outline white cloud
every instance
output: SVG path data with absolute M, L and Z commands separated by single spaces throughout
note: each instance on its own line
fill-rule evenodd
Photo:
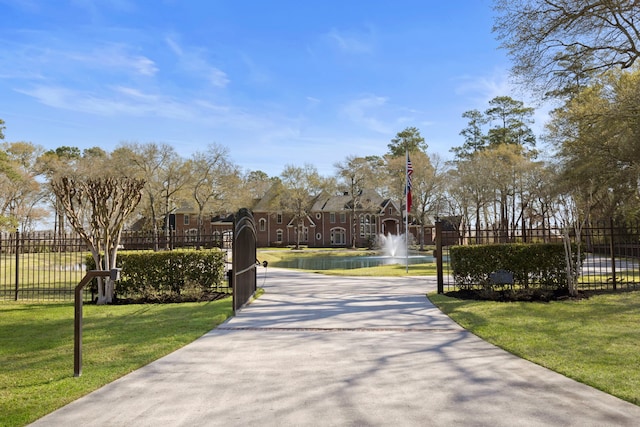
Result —
M 382 121 L 378 119 L 376 116 L 385 105 L 387 102 L 387 98 L 373 95 L 367 95 L 353 100 L 348 103 L 342 108 L 342 112 L 352 121 L 367 128 L 369 130 L 381 133 L 389 133 L 391 128 Z
M 103 69 L 107 68 L 112 69 L 133 71 L 136 74 L 147 76 L 152 76 L 156 74 L 158 69 L 154 61 L 144 56 L 138 55 L 133 55 L 127 52 L 128 47 L 120 44 L 112 44 L 103 46 L 90 52 L 58 52 L 58 56 L 85 66 L 91 68 Z
M 305 107 L 305 111 L 309 112 L 314 111 L 316 111 L 318 107 L 322 104 L 322 100 L 318 98 L 310 96 L 306 96 L 305 99 L 306 103 Z
M 352 32 L 340 31 L 334 28 L 326 34 L 327 39 L 342 52 L 360 54 L 365 54 L 373 52 L 374 48 L 374 44 L 372 40 L 372 32 Z
M 162 96 L 144 94 L 136 89 L 124 87 L 114 87 L 112 93 L 102 94 L 71 89 L 59 86 L 36 85 L 31 89 L 22 89 L 16 91 L 32 97 L 42 104 L 54 108 L 101 116 L 116 116 L 120 115 L 135 116 L 158 116 L 176 119 L 188 119 L 195 115 L 190 106 Z
M 167 36 L 166 38 L 165 36 L 165 41 L 169 47 L 171 51 L 178 56 L 182 56 L 183 55 L 183 51 L 178 42 L 174 40 L 171 36 Z
M 217 87 L 222 88 L 226 87 L 230 81 L 228 78 L 226 73 L 219 69 L 214 67 L 210 67 L 208 71 L 209 73 L 209 80 L 212 85 Z
M 507 70 L 497 69 L 491 75 L 465 76 L 458 78 L 460 82 L 455 89 L 456 94 L 469 98 L 475 104 L 468 109 L 478 108 L 482 110 L 486 108 L 489 101 L 497 96 L 507 96 L 514 92 L 514 86 L 510 83 Z
M 393 135 L 404 127 L 420 125 L 423 126 L 431 126 L 433 122 L 424 118 L 425 113 L 418 110 L 390 103 L 387 97 L 372 95 L 364 95 L 345 104 L 340 111 L 351 121 L 363 127 L 367 130 L 386 135 Z
M 209 82 L 213 87 L 224 88 L 231 82 L 227 74 L 219 68 L 209 63 L 207 57 L 208 53 L 206 49 L 198 48 L 183 47 L 179 42 L 176 35 L 166 36 L 165 41 L 171 51 L 177 56 L 179 61 L 178 66 L 192 75 L 203 79 Z

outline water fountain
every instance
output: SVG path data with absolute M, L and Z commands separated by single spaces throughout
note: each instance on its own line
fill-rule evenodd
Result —
M 378 246 L 381 248 L 383 256 L 394 258 L 402 258 L 406 256 L 406 240 L 404 234 L 400 235 L 388 234 L 389 235 L 379 234 L 377 240 L 378 238 Z
M 406 239 L 404 234 L 400 235 L 387 234 L 389 235 L 379 234 L 376 239 L 376 247 L 380 249 L 377 250 L 375 255 L 363 255 L 327 256 L 302 257 L 269 264 L 276 267 L 310 269 L 309 270 L 344 269 L 363 268 L 389 264 L 414 264 L 434 262 L 433 256 L 424 254 L 411 254 L 407 257 Z

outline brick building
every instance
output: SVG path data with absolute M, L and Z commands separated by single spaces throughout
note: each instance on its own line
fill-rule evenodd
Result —
M 405 231 L 401 209 L 395 201 L 383 198 L 373 191 L 363 191 L 356 199 L 356 206 L 353 210 L 354 198 L 347 193 L 340 195 L 321 195 L 314 200 L 312 209 L 298 229 L 297 221 L 293 221 L 292 216 L 273 207 L 274 192 L 268 192 L 263 199 L 257 201 L 252 210 L 256 226 L 257 238 L 259 247 L 295 245 L 300 232 L 300 244 L 309 247 L 351 247 L 354 229 L 356 246 L 361 247 L 370 247 L 378 234 L 401 234 Z M 198 231 L 197 210 L 185 206 L 175 211 L 171 219 L 171 228 L 179 235 L 185 235 L 196 240 Z M 201 226 L 201 236 L 224 238 L 233 230 L 233 215 L 226 216 L 204 217 Z M 411 233 L 415 235 L 417 231 L 414 227 L 410 227 Z
M 308 216 L 304 220 L 300 228 L 291 215 L 273 210 L 269 196 L 259 201 L 253 210 L 257 231 L 258 246 L 284 246 L 296 244 L 300 232 L 300 244 L 310 247 L 351 247 L 355 227 L 356 247 L 369 247 L 378 234 L 399 234 L 403 231 L 402 216 L 396 203 L 389 199 L 384 199 L 374 192 L 365 192 L 359 195 L 354 214 L 353 204 L 354 198 L 347 194 L 331 196 L 322 195 L 316 198 Z

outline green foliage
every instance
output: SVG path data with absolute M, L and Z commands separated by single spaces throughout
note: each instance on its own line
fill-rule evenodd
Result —
M 5 231 L 10 232 L 15 231 L 19 224 L 16 218 L 15 217 L 5 216 L 0 216 L 0 231 Z
M 216 248 L 211 250 L 152 252 L 119 252 L 116 264 L 117 268 L 122 268 L 121 280 L 117 282 L 115 291 L 118 297 L 127 297 L 158 298 L 184 296 L 188 294 L 201 295 L 220 290 L 225 280 L 224 273 L 224 253 Z M 86 261 L 88 271 L 96 268 L 92 257 L 88 256 Z
M 387 146 L 391 157 L 401 157 L 405 155 L 406 151 L 408 151 L 412 153 L 418 151 L 426 152 L 428 145 L 425 140 L 421 135 L 419 129 L 415 127 L 408 127 L 396 134 L 396 135 Z
M 563 244 L 548 243 L 546 244 L 512 244 L 455 246 L 450 248 L 450 263 L 455 283 L 462 288 L 470 289 L 478 286 L 488 289 L 505 285 L 491 281 L 491 274 L 499 270 L 505 270 L 513 273 L 514 285 L 526 288 L 533 287 L 541 287 L 551 289 L 567 288 L 566 265 L 565 253 Z M 573 257 L 577 258 L 577 248 L 573 247 Z

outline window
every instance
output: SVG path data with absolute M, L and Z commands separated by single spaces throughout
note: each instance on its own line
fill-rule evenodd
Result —
M 276 221 L 278 224 L 282 224 L 283 218 L 281 213 L 277 213 L 276 220 Z
M 189 225 L 190 221 L 190 219 L 189 215 L 184 214 L 186 215 L 183 216 L 184 220 L 183 221 L 184 225 Z
M 333 212 L 331 212 L 330 215 L 330 223 L 335 223 L 336 221 L 335 213 Z
M 330 241 L 331 245 L 345 245 L 346 243 L 346 234 L 345 229 L 341 228 L 334 228 L 330 230 Z
M 283 241 L 283 231 L 280 229 L 279 228 L 276 232 L 276 242 L 278 243 L 282 243 Z
M 198 230 L 194 228 L 192 228 L 186 231 L 185 241 L 188 242 L 194 242 L 197 240 Z
M 320 240 L 322 239 L 322 235 L 321 233 L 317 233 L 316 236 L 316 240 Z
M 259 231 L 265 231 L 266 229 L 266 219 L 262 218 L 259 221 Z
M 360 216 L 360 237 L 364 238 L 367 237 L 374 237 L 376 234 L 376 219 L 375 215 L 365 214 Z
M 346 215 L 343 211 L 341 214 L 340 212 L 340 223 L 346 223 Z
M 319 220 L 321 219 L 321 213 L 316 213 L 316 219 Z

